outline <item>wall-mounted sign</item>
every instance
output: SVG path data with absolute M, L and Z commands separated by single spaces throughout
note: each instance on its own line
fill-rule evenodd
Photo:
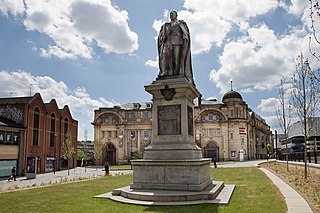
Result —
M 0 131 L 0 144 L 8 144 L 15 145 L 19 144 L 19 133 L 10 131 Z

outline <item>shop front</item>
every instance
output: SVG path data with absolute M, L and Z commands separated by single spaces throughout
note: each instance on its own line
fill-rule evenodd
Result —
M 19 132 L 10 131 L 4 130 L 0 130 L 0 178 L 3 177 L 7 177 L 11 175 L 11 169 L 14 167 L 19 168 L 18 166 L 19 152 Z M 17 174 L 19 174 L 19 171 L 17 171 Z

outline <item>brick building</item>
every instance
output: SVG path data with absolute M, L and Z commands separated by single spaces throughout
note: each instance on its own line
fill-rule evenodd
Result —
M 203 157 L 215 158 L 219 161 L 236 160 L 240 159 L 240 152 L 244 153 L 244 159 L 258 159 L 267 157 L 267 144 L 272 142 L 272 133 L 269 126 L 264 119 L 250 109 L 239 93 L 233 90 L 226 93 L 223 97 L 222 101 L 212 100 L 198 100 L 194 108 L 195 134 L 195 141 L 202 151 Z M 98 144 L 102 146 L 102 162 L 108 160 L 110 163 L 117 164 L 127 163 L 131 158 L 132 154 L 136 149 L 143 153 L 144 148 L 150 144 L 152 132 L 152 102 L 144 103 L 131 103 L 124 105 L 107 108 L 100 108 L 94 111 L 94 137 L 95 145 Z
M 77 142 L 78 122 L 73 119 L 68 106 L 65 106 L 60 110 L 54 98 L 48 103 L 44 103 L 40 94 L 38 93 L 31 97 L 0 98 L 0 176 L 7 176 L 12 166 L 16 166 L 18 175 L 24 174 L 27 168 L 27 160 L 31 158 L 36 159 L 36 173 L 43 173 L 66 168 L 67 163 L 63 154 L 63 145 L 67 132 L 71 135 L 73 145 L 75 152 L 73 159 L 69 159 L 69 167 L 72 168 L 76 166 L 76 152 Z

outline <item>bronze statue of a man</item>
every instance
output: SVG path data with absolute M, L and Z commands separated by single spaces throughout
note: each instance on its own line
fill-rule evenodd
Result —
M 170 17 L 171 21 L 164 24 L 161 28 L 158 38 L 158 45 L 159 65 L 160 71 L 158 77 L 174 76 L 184 76 L 193 82 L 193 78 L 191 61 L 190 36 L 189 30 L 187 24 L 182 20 L 177 20 L 177 11 L 170 11 Z

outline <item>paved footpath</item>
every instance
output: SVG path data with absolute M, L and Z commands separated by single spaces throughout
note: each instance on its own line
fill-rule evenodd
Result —
M 68 175 L 68 170 L 56 171 L 55 174 L 52 171 L 51 173 L 37 174 L 36 179 L 26 179 L 26 177 L 21 177 L 17 178 L 17 181 L 9 181 L 6 179 L 2 179 L 0 182 L 0 192 L 4 192 L 6 191 L 23 189 L 49 185 L 54 184 L 73 181 L 84 179 L 87 179 L 101 177 L 105 175 L 104 168 L 100 167 L 95 168 L 89 167 L 85 168 L 78 167 L 75 169 L 70 169 L 70 175 Z M 118 171 L 110 171 L 110 175 L 121 175 L 128 174 L 132 173 L 132 170 L 120 170 Z
M 287 205 L 288 213 L 311 213 L 313 212 L 309 205 L 302 196 L 298 193 L 291 187 L 283 181 L 278 177 L 268 170 L 263 168 L 259 169 L 264 172 L 279 189 L 282 194 L 284 197 Z M 218 167 L 224 168 L 245 167 L 250 167 L 259 166 L 260 163 L 266 162 L 266 160 L 255 160 L 253 161 L 249 161 L 232 163 L 228 164 L 218 165 Z

